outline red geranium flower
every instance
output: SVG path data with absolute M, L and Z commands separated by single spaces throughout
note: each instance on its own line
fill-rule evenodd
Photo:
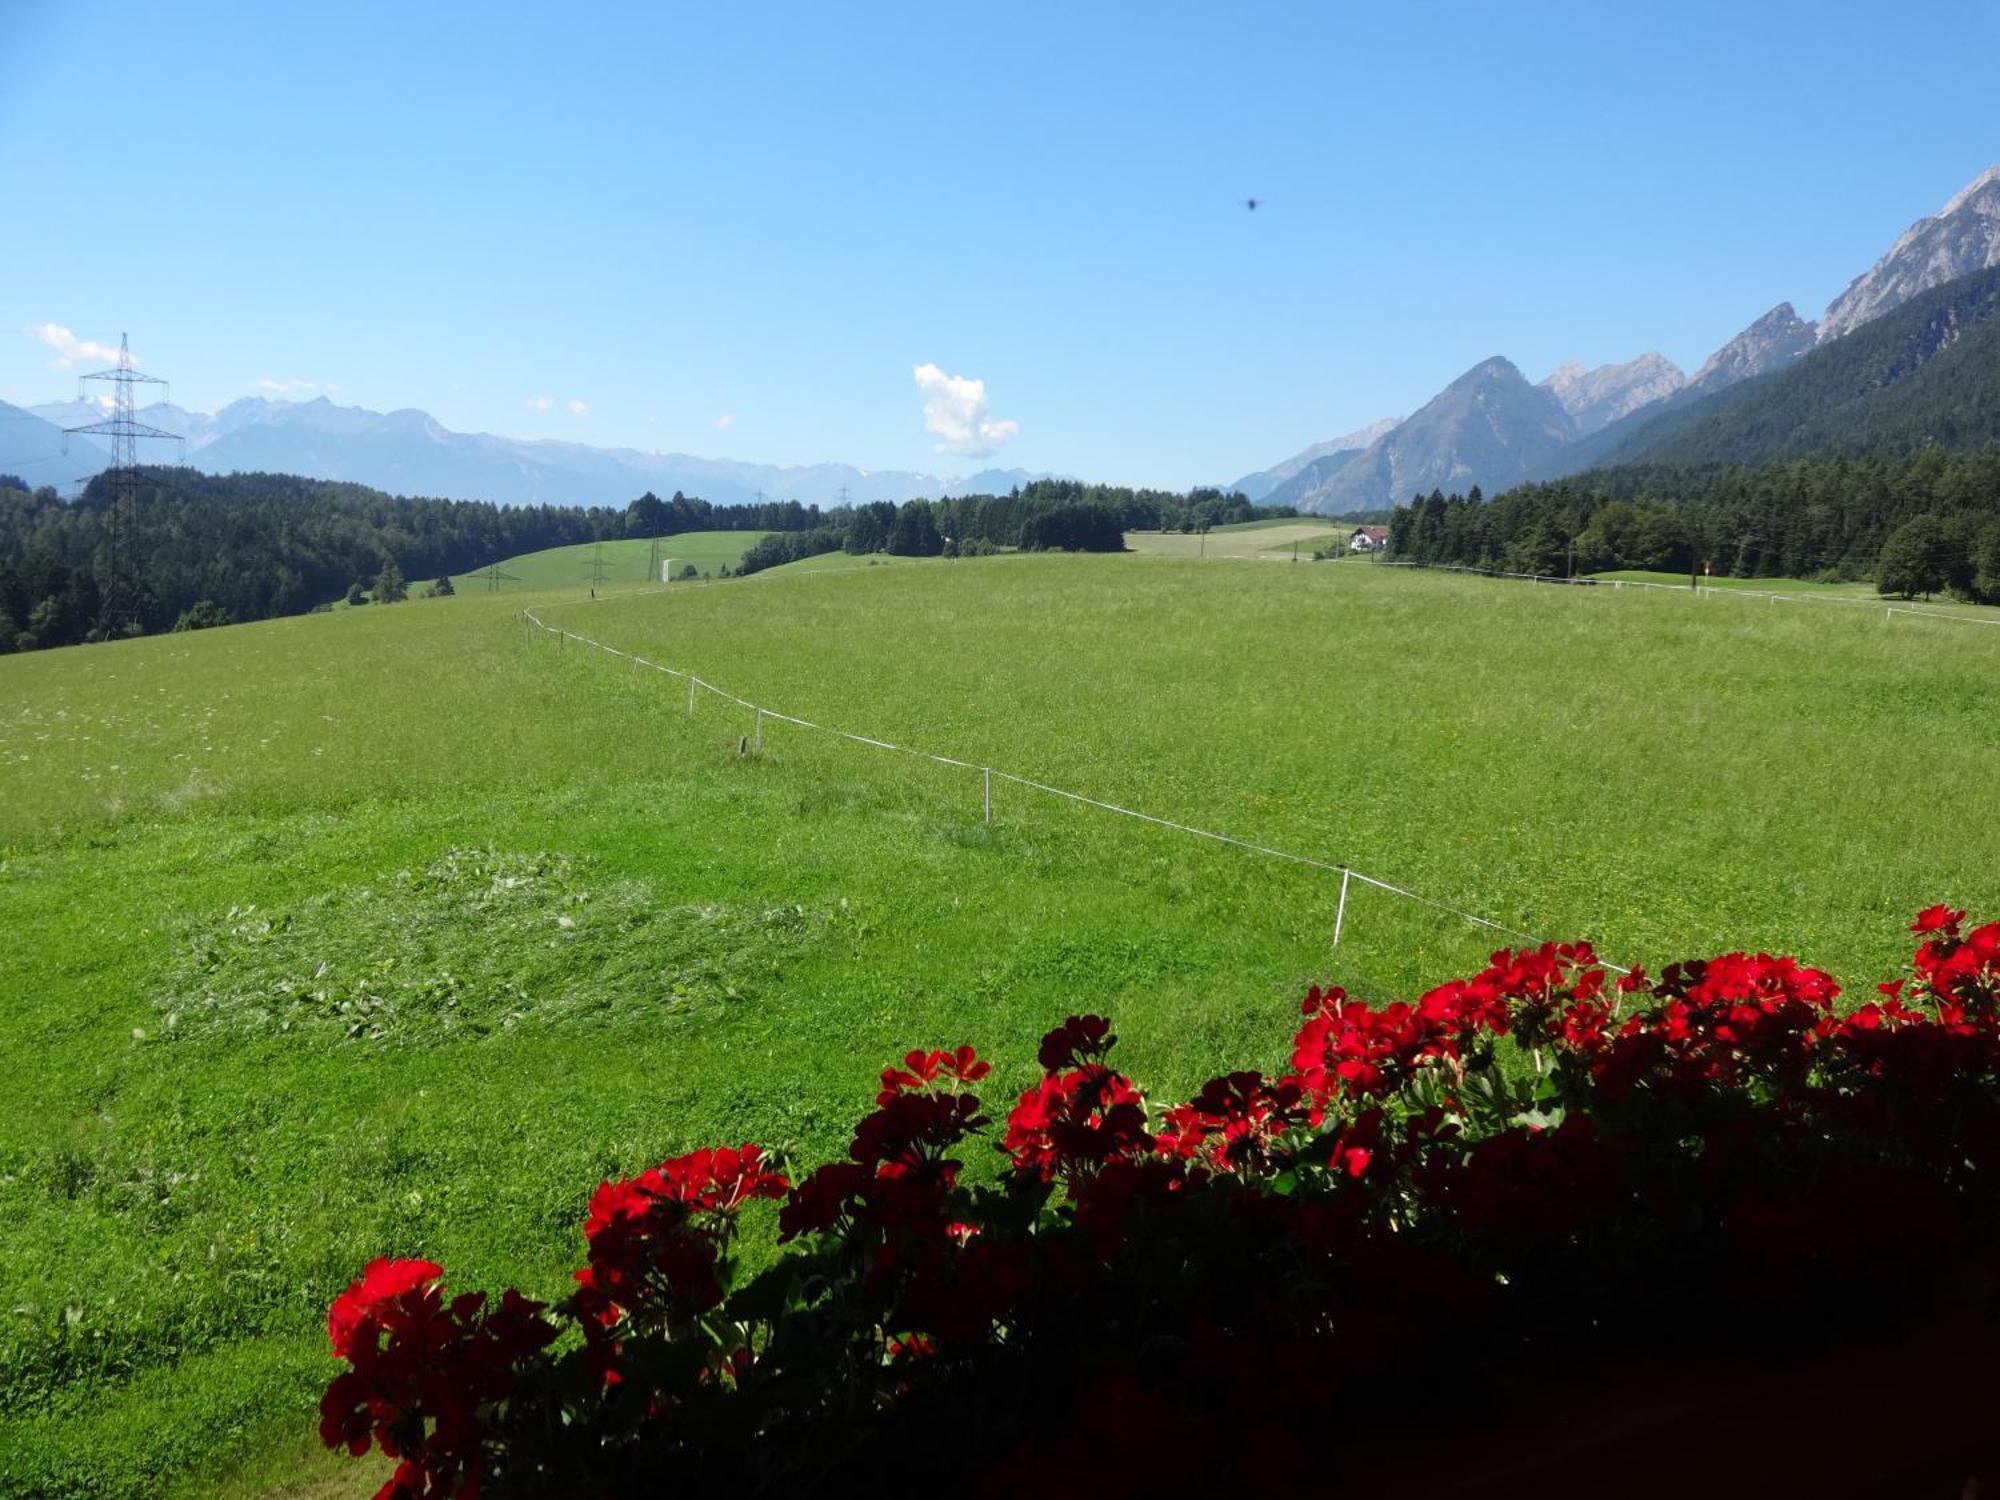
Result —
M 328 1317 L 328 1331 L 334 1355 L 349 1358 L 363 1323 L 377 1319 L 388 1304 L 413 1291 L 432 1288 L 444 1274 L 441 1265 L 426 1260 L 377 1258 L 368 1263 L 362 1276 L 353 1281 L 332 1303 Z

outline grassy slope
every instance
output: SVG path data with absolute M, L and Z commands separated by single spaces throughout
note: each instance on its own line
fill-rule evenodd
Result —
M 1701 579 L 1703 588 L 1736 589 L 1761 594 L 1775 593 L 1840 604 L 1871 606 L 1878 617 L 1883 607 L 1909 608 L 1905 601 L 1881 596 L 1872 582 L 1821 583 L 1807 580 L 1783 578 L 1744 579 L 1707 575 Z M 2000 621 L 2000 607 L 1966 604 L 1941 595 L 1931 599 L 1913 601 L 1914 607 L 1933 613 L 1960 615 L 1975 619 Z M 1604 581 L 1635 581 L 1660 584 L 1682 591 L 1688 587 L 1688 575 L 1654 570 L 1614 570 L 1592 575 Z
M 460 1284 L 561 1289 L 594 1181 L 705 1140 L 763 1138 L 834 1152 L 883 1058 L 911 1044 L 973 1040 L 997 1054 L 1004 1088 L 1031 1076 L 1033 1040 L 1052 1018 L 1088 1006 L 1117 1016 L 1129 1064 L 1160 1088 L 1184 1088 L 1218 1067 L 1279 1061 L 1301 984 L 1328 976 L 1381 994 L 1474 964 L 1487 935 L 1376 893 L 1356 892 L 1343 947 L 1327 952 L 1336 886 L 1322 876 L 1001 786 L 991 829 L 969 775 L 772 726 L 763 759 L 734 758 L 746 716 L 705 701 L 691 720 L 678 685 L 522 632 L 509 599 L 469 597 L 0 660 L 0 989 L 8 1094 L 0 1106 L 0 1278 L 16 1311 L 0 1331 L 0 1490 L 154 1494 L 164 1473 L 201 1492 L 231 1454 L 252 1451 L 251 1480 L 284 1463 L 329 1367 L 318 1328 L 328 1296 L 372 1253 L 427 1253 Z M 801 715 L 952 753 L 1359 867 L 1535 931 L 1591 936 L 1626 962 L 1748 944 L 1802 951 L 1859 984 L 1891 972 L 1909 910 L 1934 898 L 1989 905 L 2000 846 L 2000 755 L 1989 720 L 2000 642 L 1944 626 L 1885 631 L 1869 611 L 1706 610 L 1652 591 L 1540 590 L 1438 574 L 1035 555 L 769 579 L 548 609 L 548 617 Z M 308 915 L 326 894 L 385 890 L 450 846 L 568 853 L 601 889 L 639 880 L 659 906 L 800 904 L 825 918 L 817 943 L 684 1003 L 669 973 L 601 1012 L 519 1030 L 381 1044 L 264 1027 L 164 1042 L 159 1008 L 191 932 L 213 931 L 232 906 Z M 1913 806 L 1950 823 L 1949 839 L 1911 839 Z M 584 906 L 584 936 L 616 942 Z
M 1878 598 L 1873 585 L 1863 582 L 1823 583 L 1791 578 L 1741 579 L 1719 576 L 1705 576 L 1700 580 L 1704 587 L 1737 588 L 1767 592 L 1793 592 L 1837 598 Z M 1607 581 L 1632 581 L 1658 583 L 1677 588 L 1687 588 L 1689 580 L 1688 574 L 1657 570 L 1619 569 L 1591 575 Z
M 581 592 L 592 586 L 594 558 L 601 555 L 607 583 L 624 584 L 658 581 L 649 573 L 653 544 L 649 539 L 623 539 L 596 544 L 586 543 L 548 549 L 507 559 L 498 564 L 502 572 L 515 574 L 518 581 L 502 583 L 503 591 L 558 589 Z M 734 569 L 750 546 L 767 533 L 759 531 L 709 531 L 682 533 L 659 540 L 660 556 L 671 559 L 676 574 L 683 564 L 693 564 L 700 572 L 715 573 L 724 563 Z M 488 581 L 471 575 L 454 577 L 454 587 L 462 593 L 487 590 Z
M 1302 552 L 1315 541 L 1323 541 L 1330 532 L 1324 518 L 1282 518 L 1213 529 L 1205 535 L 1165 532 L 1129 532 L 1126 537 L 1127 548 L 1141 554 L 1189 558 L 1261 558 L 1273 556 L 1282 548 L 1288 556 L 1293 541 L 1299 541 Z

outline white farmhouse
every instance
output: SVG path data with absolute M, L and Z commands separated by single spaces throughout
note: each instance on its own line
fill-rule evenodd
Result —
M 1374 553 L 1385 549 L 1388 542 L 1388 529 L 1383 526 L 1363 526 L 1355 529 L 1350 539 L 1349 548 L 1351 553 Z

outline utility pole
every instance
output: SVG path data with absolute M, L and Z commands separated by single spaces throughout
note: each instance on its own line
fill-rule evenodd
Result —
M 184 460 L 185 442 L 183 436 L 136 421 L 135 386 L 158 385 L 160 399 L 166 398 L 167 381 L 138 371 L 130 358 L 128 337 L 122 333 L 117 367 L 79 377 L 79 399 L 87 399 L 86 383 L 96 381 L 111 385 L 107 418 L 101 421 L 64 430 L 63 451 L 68 453 L 70 435 L 105 436 L 111 440 L 112 463 L 104 474 L 111 493 L 108 528 L 110 585 L 103 621 L 107 633 L 121 624 L 128 613 L 118 602 L 124 586 L 119 574 L 121 532 L 129 531 L 134 519 L 138 473 L 136 444 L 140 439 L 172 441 L 178 445 L 176 461 Z
M 590 570 L 593 595 L 595 588 L 603 585 L 606 580 L 606 566 L 602 552 L 602 540 L 600 539 L 593 543 L 593 552 L 591 560 L 583 565 Z

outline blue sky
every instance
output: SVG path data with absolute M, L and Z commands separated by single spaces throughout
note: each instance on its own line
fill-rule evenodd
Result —
M 1535 380 L 1566 359 L 1612 362 L 1655 347 L 1688 368 L 1780 299 L 1811 317 L 1901 231 L 2000 156 L 2000 0 L 1911 0 L 1903 4 L 889 5 L 104 4 L 86 0 L 0 2 L 0 198 L 10 213 L 0 264 L 0 397 L 24 404 L 71 395 L 75 369 L 28 329 L 50 324 L 114 345 L 120 329 L 183 405 L 206 409 L 277 386 L 379 409 L 419 405 L 452 427 L 790 463 L 827 459 L 958 474 L 991 463 L 1174 486 L 1230 478 L 1379 416 L 1409 411 L 1478 359 L 1503 352 Z M 914 370 L 938 368 L 933 431 Z

